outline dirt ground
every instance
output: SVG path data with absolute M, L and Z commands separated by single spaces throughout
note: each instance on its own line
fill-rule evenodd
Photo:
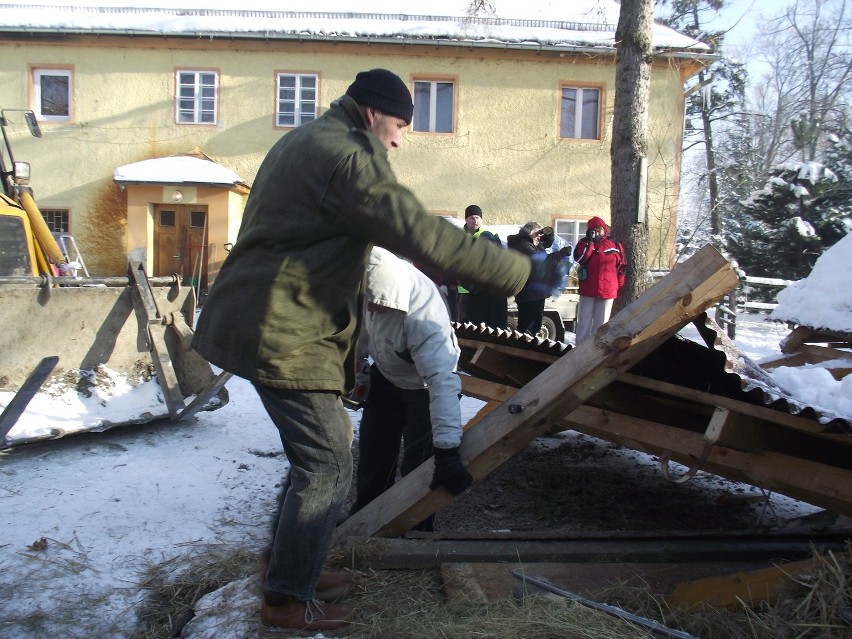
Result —
M 679 485 L 665 480 L 657 458 L 572 431 L 538 439 L 488 477 L 439 511 L 436 517 L 436 530 L 441 531 L 532 531 L 570 534 L 609 531 L 629 532 L 670 531 L 742 531 L 774 528 L 800 516 L 820 510 L 776 495 L 771 495 L 768 503 L 760 489 L 731 482 L 714 475 L 700 472 L 691 480 Z M 672 463 L 671 475 L 679 476 L 687 469 Z

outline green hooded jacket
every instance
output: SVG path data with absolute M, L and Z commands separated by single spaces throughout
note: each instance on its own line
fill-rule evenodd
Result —
M 260 385 L 299 390 L 344 392 L 353 385 L 354 365 L 348 358 L 358 329 L 359 294 L 369 251 L 373 243 L 414 261 L 509 295 L 517 293 L 528 279 L 531 263 L 525 256 L 473 238 L 440 217 L 428 215 L 415 196 L 397 182 L 382 142 L 366 130 L 366 122 L 355 101 L 344 95 L 320 117 L 287 133 L 273 146 L 262 163 L 248 199 L 238 238 L 212 285 L 197 324 L 192 346 L 212 364 Z

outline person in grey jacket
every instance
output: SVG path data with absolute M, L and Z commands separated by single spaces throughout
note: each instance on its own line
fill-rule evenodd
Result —
M 359 293 L 369 250 L 376 243 L 417 262 L 509 294 L 515 294 L 531 276 L 545 286 L 553 286 L 552 275 L 522 256 L 474 239 L 439 217 L 429 215 L 411 191 L 398 183 L 388 161 L 388 150 L 401 146 L 403 129 L 412 121 L 413 105 L 409 89 L 397 75 L 383 68 L 360 72 L 342 97 L 318 118 L 283 135 L 265 156 L 251 189 L 236 243 L 220 268 L 198 321 L 192 346 L 215 366 L 251 381 L 279 434 L 290 466 L 274 521 L 261 605 L 261 623 L 268 628 L 314 632 L 347 632 L 355 616 L 352 608 L 317 601 L 335 599 L 341 590 L 341 578 L 323 569 L 339 513 L 347 497 L 352 475 L 352 425 L 340 397 L 354 385 L 355 369 L 353 342 L 358 333 Z
M 461 412 L 459 400 L 461 385 L 456 369 L 460 352 L 446 305 L 435 283 L 414 266 L 386 250 L 376 247 L 371 252 L 367 266 L 364 299 L 363 333 L 359 345 L 359 353 L 364 359 L 368 353 L 374 361 L 370 367 L 369 386 L 359 430 L 359 460 L 356 478 L 356 499 L 349 514 L 354 514 L 394 484 L 398 466 L 402 476 L 407 475 L 435 453 L 434 488 L 441 486 L 456 495 L 470 486 L 472 478 L 462 464 L 459 452 L 462 435 Z M 417 527 L 421 530 L 432 530 L 433 516 Z M 401 465 L 399 459 L 401 443 L 403 448 Z

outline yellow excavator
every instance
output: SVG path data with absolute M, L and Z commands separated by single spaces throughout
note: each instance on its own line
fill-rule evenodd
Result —
M 175 421 L 188 418 L 200 410 L 213 410 L 227 404 L 226 374 L 215 375 L 209 364 L 190 348 L 196 305 L 193 287 L 182 286 L 179 276 L 148 278 L 141 263 L 129 264 L 127 277 L 91 277 L 79 257 L 71 258 L 53 235 L 35 201 L 29 185 L 30 164 L 14 160 L 8 129 L 10 122 L 6 114 L 20 114 L 34 138 L 42 135 L 33 111 L 20 109 L 0 109 L 0 126 L 3 138 L 0 152 L 0 299 L 0 449 L 86 430 L 102 430 L 116 426 L 165 419 Z M 147 408 L 140 414 L 119 408 L 107 417 L 94 417 L 68 431 L 58 424 L 18 434 L 15 427 L 30 402 L 47 385 L 53 394 L 70 390 L 89 397 L 100 379 L 114 380 L 118 375 L 131 387 L 155 383 L 161 410 Z

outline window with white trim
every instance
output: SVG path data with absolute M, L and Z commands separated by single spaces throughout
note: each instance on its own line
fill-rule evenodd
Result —
M 295 127 L 317 118 L 318 93 L 318 75 L 312 74 L 277 73 L 276 127 Z
M 414 85 L 414 112 L 412 124 L 412 130 L 416 132 L 447 133 L 452 133 L 454 129 L 455 85 L 454 81 L 440 80 L 415 80 Z
M 601 92 L 600 88 L 586 87 L 575 87 L 563 86 L 561 90 L 560 133 L 560 138 L 587 139 L 595 140 L 600 139 L 600 114 Z
M 585 236 L 587 228 L 587 222 L 588 218 L 582 220 L 576 219 L 555 219 L 553 226 L 555 234 L 561 238 L 564 244 L 570 244 L 575 247 L 579 240 Z
M 213 71 L 196 71 L 182 70 L 176 72 L 176 121 L 180 124 L 216 124 L 218 93 L 218 74 Z
M 34 68 L 33 73 L 33 95 L 34 103 L 32 109 L 39 121 L 66 121 L 71 119 L 71 108 L 72 72 L 67 69 L 52 69 Z

